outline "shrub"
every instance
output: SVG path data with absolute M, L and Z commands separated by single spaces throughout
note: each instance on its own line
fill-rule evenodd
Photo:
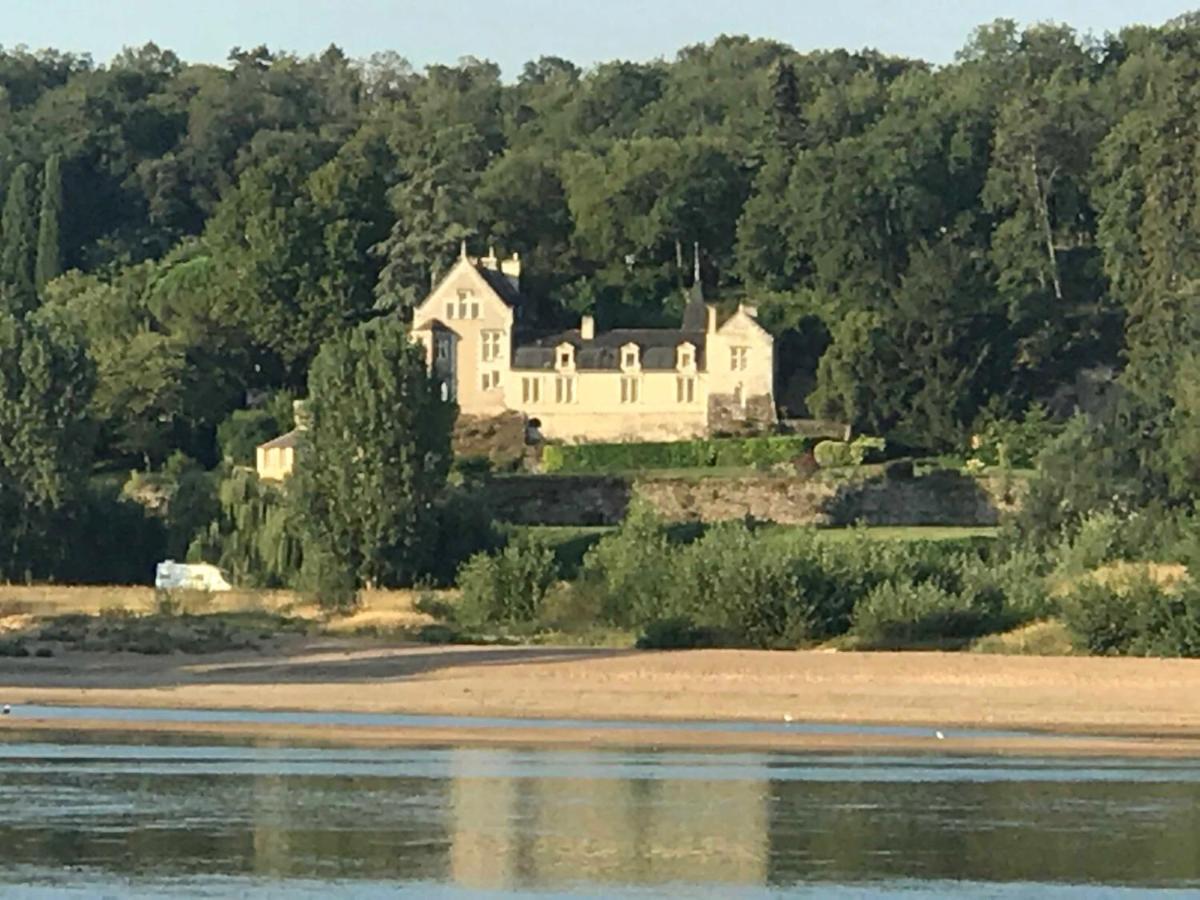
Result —
M 719 439 L 701 439 L 673 442 L 611 443 L 547 446 L 543 449 L 542 464 L 544 472 L 583 473 L 599 473 L 659 469 L 702 468 L 716 466 L 738 467 L 743 466 L 768 467 L 776 464 L 789 462 L 803 455 L 813 444 L 810 438 L 793 435 Z
M 585 554 L 581 570 L 581 582 L 597 597 L 600 615 L 610 624 L 623 626 L 640 625 L 663 616 L 667 583 L 672 579 L 672 551 L 666 527 L 649 506 L 635 502 L 618 530 L 602 539 Z
M 896 481 L 912 480 L 915 476 L 914 461 L 910 458 L 891 460 L 884 464 L 883 473 L 885 478 L 889 480 Z
M 638 649 L 671 650 L 681 650 L 715 646 L 719 643 L 710 630 L 698 626 L 687 617 L 680 616 L 649 622 L 635 644 Z
M 1086 579 L 1077 586 L 1063 603 L 1063 617 L 1080 647 L 1094 654 L 1116 655 L 1200 657 L 1200 591 L 1194 583 L 1188 583 L 1178 590 L 1166 588 L 1144 575 L 1126 581 L 1105 583 L 1095 579 Z
M 990 410 L 985 412 L 976 423 L 971 443 L 972 454 L 983 460 L 985 464 L 1006 468 L 1033 468 L 1041 454 L 1063 428 L 1050 420 L 1045 407 L 1034 403 L 1021 420 L 1000 417 Z
M 932 640 L 973 638 L 993 630 L 998 622 L 999 604 L 995 597 L 970 596 L 955 593 L 930 580 L 918 582 L 892 580 L 877 586 L 854 610 L 852 632 L 869 646 L 892 647 L 924 643 Z
M 813 451 L 815 460 L 820 468 L 830 468 L 845 467 L 851 465 L 850 445 L 843 441 L 825 440 L 817 444 Z
M 547 593 L 557 577 L 553 551 L 543 543 L 527 535 L 518 535 L 516 539 L 497 555 L 477 554 L 467 561 L 460 570 L 458 580 L 462 595 L 458 609 L 458 619 L 468 625 L 528 623 L 537 620 Z

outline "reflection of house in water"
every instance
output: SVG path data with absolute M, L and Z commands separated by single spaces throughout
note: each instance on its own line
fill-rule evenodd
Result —
M 542 886 L 581 882 L 659 884 L 672 882 L 763 885 L 767 874 L 768 832 L 767 778 L 723 781 L 675 780 L 659 771 L 640 778 L 603 771 L 620 760 L 616 755 L 572 755 L 570 765 L 579 772 L 579 778 L 515 777 L 510 774 L 519 751 L 493 750 L 484 755 L 467 751 L 458 754 L 449 801 L 447 828 L 451 839 L 450 877 L 467 887 L 496 888 L 532 883 Z

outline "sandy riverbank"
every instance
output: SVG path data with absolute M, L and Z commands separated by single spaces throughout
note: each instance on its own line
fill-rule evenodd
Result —
M 928 726 L 929 737 L 752 734 L 577 728 L 524 730 L 339 728 L 338 740 L 371 743 L 547 743 L 561 745 L 725 746 L 731 749 L 958 749 L 1032 752 L 1051 742 L 1058 751 L 1185 754 L 1200 756 L 1200 661 L 1013 657 L 934 653 L 878 654 L 699 651 L 677 654 L 585 649 L 391 646 L 363 641 L 297 639 L 274 654 L 242 652 L 203 657 L 70 654 L 51 659 L 0 659 L 0 703 L 86 706 L 299 710 L 639 720 L 742 720 L 885 724 Z M 285 739 L 329 739 L 328 730 L 307 726 L 142 724 L 131 729 L 255 735 Z M 1113 743 L 1040 738 L 970 739 L 935 742 L 934 729 L 1025 730 L 1123 738 Z M 10 716 L 3 728 L 112 729 L 110 721 L 36 722 Z

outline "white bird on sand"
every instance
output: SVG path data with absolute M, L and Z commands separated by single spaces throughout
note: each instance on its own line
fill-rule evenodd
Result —
M 935 731 L 935 735 L 936 739 L 940 740 L 944 740 L 945 736 L 943 732 L 939 730 Z
M 790 714 L 783 714 L 783 721 L 786 723 L 790 723 L 794 721 L 794 717 Z

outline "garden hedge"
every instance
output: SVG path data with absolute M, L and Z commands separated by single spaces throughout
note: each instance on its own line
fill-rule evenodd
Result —
M 711 467 L 766 466 L 793 461 L 808 452 L 814 444 L 814 439 L 801 436 L 786 435 L 748 438 L 702 439 L 673 442 L 605 443 L 570 445 L 548 445 L 543 449 L 542 464 L 545 472 L 577 473 L 605 473 L 654 469 L 682 469 Z

